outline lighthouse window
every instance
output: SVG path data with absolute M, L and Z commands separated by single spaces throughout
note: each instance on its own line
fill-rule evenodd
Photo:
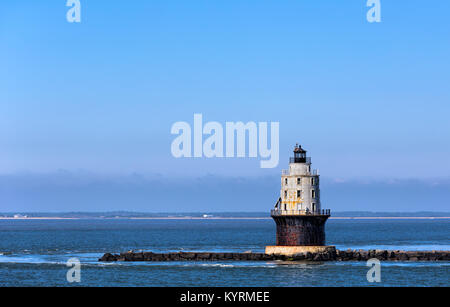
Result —
M 314 178 L 311 178 L 311 185 L 314 185 Z
M 285 185 L 289 184 L 288 183 L 288 179 L 286 177 L 285 179 Z
M 314 197 L 315 199 L 315 190 L 312 190 L 312 195 L 311 193 L 313 199 Z
M 297 198 L 301 198 L 301 190 L 298 190 L 297 193 Z
M 297 178 L 297 185 L 300 185 L 301 183 L 301 178 Z
M 284 197 L 287 198 L 287 191 L 284 192 Z

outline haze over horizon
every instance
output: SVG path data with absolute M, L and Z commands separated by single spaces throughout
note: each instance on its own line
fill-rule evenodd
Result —
M 99 175 L 66 171 L 48 174 L 0 175 L 0 212 L 40 212 L 95 211 L 186 212 L 231 212 L 269 212 L 280 195 L 280 176 L 250 177 L 232 177 L 212 175 L 189 179 L 140 174 L 120 175 Z M 450 179 L 421 180 L 415 179 L 377 180 L 369 179 L 347 180 L 322 177 L 321 182 L 322 208 L 330 208 L 334 211 L 385 211 L 389 212 L 448 211 L 450 195 Z

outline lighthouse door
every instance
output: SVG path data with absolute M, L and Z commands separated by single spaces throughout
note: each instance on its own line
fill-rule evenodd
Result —
M 312 205 L 312 211 L 315 212 L 316 210 L 316 205 L 314 202 Z

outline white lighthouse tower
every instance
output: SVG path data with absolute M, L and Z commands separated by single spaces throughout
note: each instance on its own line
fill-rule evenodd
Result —
M 311 158 L 306 156 L 307 151 L 297 144 L 294 150 L 294 157 L 290 158 L 289 169 L 282 171 L 281 181 L 281 188 L 280 197 L 274 209 L 281 211 L 285 214 L 304 214 L 321 212 L 319 181 L 319 171 L 311 168 Z
M 266 254 L 278 254 L 291 255 L 304 252 L 319 252 L 327 250 L 336 249 L 332 246 L 325 246 L 325 224 L 330 215 L 330 210 L 321 208 L 319 183 L 320 179 L 318 171 L 311 168 L 311 158 L 306 156 L 307 151 L 297 144 L 294 149 L 294 156 L 290 158 L 289 165 L 289 170 L 282 170 L 280 196 L 273 209 L 271 215 L 275 222 L 277 227 L 276 240 L 276 246 L 266 246 Z

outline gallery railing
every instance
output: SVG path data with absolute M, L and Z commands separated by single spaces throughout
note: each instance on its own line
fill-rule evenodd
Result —
M 325 209 L 313 211 L 309 210 L 284 210 L 275 209 L 271 210 L 271 216 L 281 216 L 290 215 L 288 216 L 295 215 L 311 215 L 330 216 L 331 214 L 331 210 L 329 209 Z
M 307 172 L 307 175 L 319 175 L 319 171 L 316 169 L 312 169 L 311 171 Z M 290 176 L 288 175 L 290 175 L 290 171 L 287 169 L 283 169 L 282 171 L 282 175 Z
M 304 158 L 296 157 L 291 157 L 290 159 L 290 163 L 311 163 L 311 157 L 302 157 Z

